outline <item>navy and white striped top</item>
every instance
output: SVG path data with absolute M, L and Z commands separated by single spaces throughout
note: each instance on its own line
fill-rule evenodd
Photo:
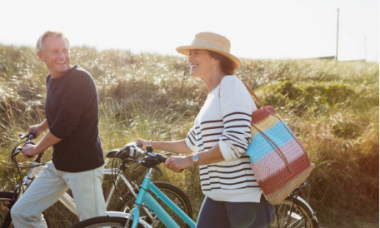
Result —
M 222 154 L 225 160 L 221 162 L 199 166 L 202 189 L 204 194 L 212 199 L 217 201 L 234 202 L 260 202 L 261 190 L 255 178 L 251 168 L 249 158 L 245 153 L 250 141 L 251 136 L 250 125 L 252 112 L 257 109 L 248 91 L 242 82 L 236 76 L 230 75 L 224 77 L 220 84 L 209 94 L 203 106 L 195 120 L 194 125 L 188 133 L 186 140 L 186 144 L 192 151 L 197 152 L 207 151 L 218 143 Z

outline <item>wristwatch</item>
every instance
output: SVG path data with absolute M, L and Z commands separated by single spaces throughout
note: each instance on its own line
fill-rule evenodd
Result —
M 194 166 L 197 166 L 198 164 L 199 154 L 198 153 L 194 155 L 192 159 L 193 159 Z

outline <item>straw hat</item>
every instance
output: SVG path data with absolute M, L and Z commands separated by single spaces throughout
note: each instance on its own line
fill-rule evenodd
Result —
M 189 51 L 192 49 L 203 49 L 213 51 L 223 55 L 229 58 L 235 65 L 235 69 L 238 69 L 241 65 L 241 64 L 238 58 L 231 54 L 230 53 L 230 47 L 231 45 L 229 40 L 225 37 L 221 35 L 215 33 L 209 32 L 203 32 L 196 34 L 194 39 L 191 45 L 187 46 L 181 46 L 175 49 L 180 53 L 189 56 Z

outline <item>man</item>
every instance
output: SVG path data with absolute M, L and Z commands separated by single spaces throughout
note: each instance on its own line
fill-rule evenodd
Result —
M 70 188 L 73 194 L 80 220 L 106 215 L 106 211 L 102 188 L 104 161 L 102 148 L 98 133 L 98 102 L 97 91 L 92 76 L 78 65 L 70 66 L 70 56 L 69 43 L 62 33 L 47 31 L 39 39 L 37 43 L 37 55 L 47 66 L 49 73 L 46 79 L 47 89 L 45 108 L 46 120 L 40 124 L 29 127 L 29 132 L 36 131 L 36 138 L 47 129 L 49 130 L 37 145 L 24 145 L 22 152 L 25 158 L 34 157 L 53 145 L 53 158 L 34 181 L 25 193 L 13 207 L 11 211 L 14 227 L 48 227 L 41 213 L 53 204 Z

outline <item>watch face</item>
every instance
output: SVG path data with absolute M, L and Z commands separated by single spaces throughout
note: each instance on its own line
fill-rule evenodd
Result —
M 195 154 L 193 157 L 193 162 L 196 163 L 197 162 L 199 157 L 198 154 Z

